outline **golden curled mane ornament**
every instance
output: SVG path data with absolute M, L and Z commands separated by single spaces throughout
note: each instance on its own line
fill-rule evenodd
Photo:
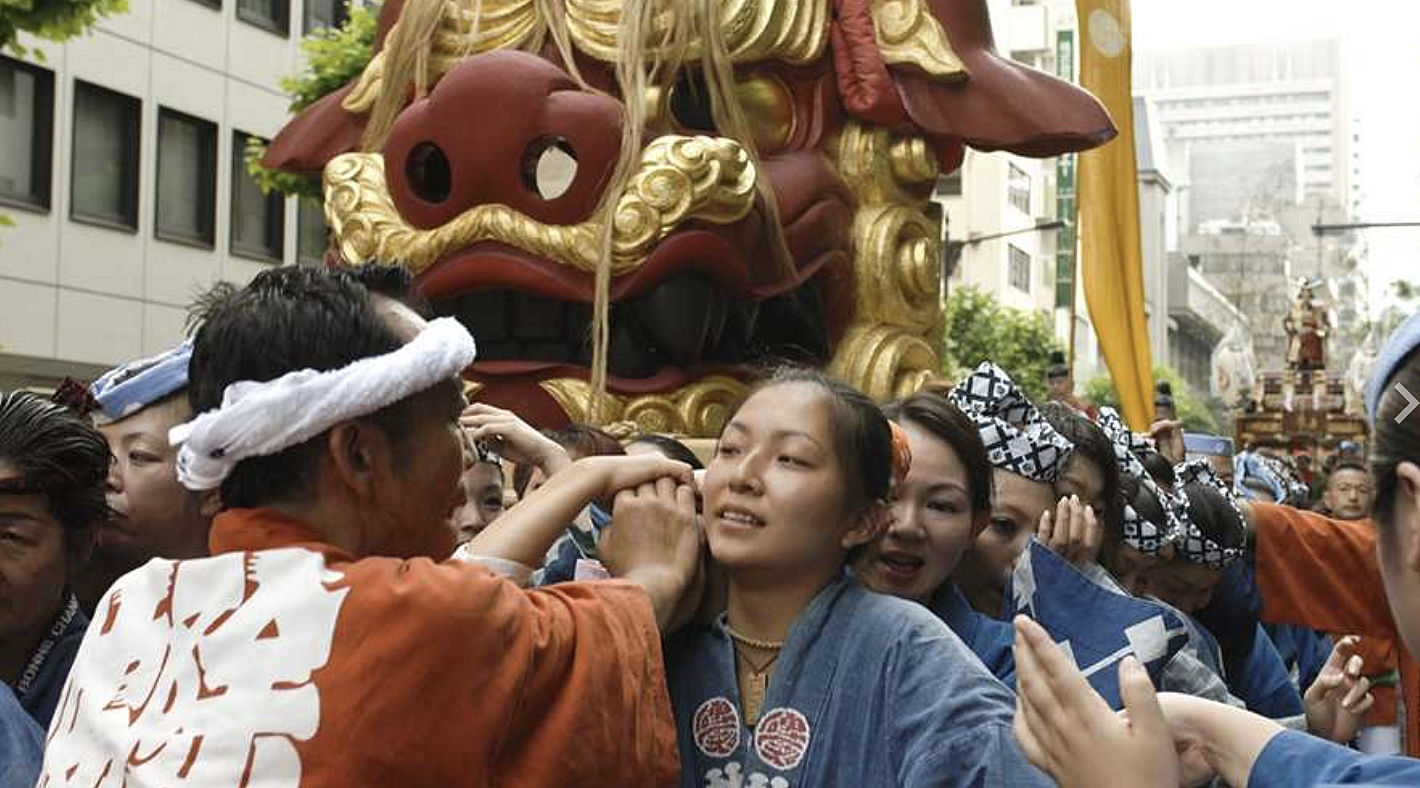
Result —
M 325 169 L 326 216 L 339 257 L 348 264 L 374 258 L 402 264 L 418 275 L 447 253 L 483 241 L 506 243 L 586 273 L 595 271 L 600 224 L 590 221 L 568 226 L 543 224 L 503 204 L 479 204 L 434 230 L 420 230 L 405 222 L 390 197 L 385 179 L 384 158 L 377 154 L 350 153 L 335 158 Z M 726 225 L 744 218 L 754 203 L 755 170 L 742 149 L 731 140 L 673 136 L 657 139 L 641 156 L 640 166 L 617 203 L 612 234 L 614 251 L 613 275 L 625 274 L 643 261 L 649 249 L 684 222 L 692 219 Z
M 996 54 L 983 0 L 385 0 L 376 53 L 358 79 L 294 117 L 267 150 L 266 166 L 322 175 L 334 265 L 381 259 L 406 265 L 437 312 L 460 318 L 479 341 L 480 357 L 468 373 L 480 399 L 516 410 L 544 427 L 580 420 L 625 422 L 647 431 L 712 437 L 762 365 L 781 358 L 824 367 L 881 400 L 909 394 L 940 374 L 943 325 L 941 282 L 942 220 L 930 196 L 938 175 L 957 169 L 967 146 L 1043 157 L 1098 146 L 1115 133 L 1108 117 L 1091 95 Z

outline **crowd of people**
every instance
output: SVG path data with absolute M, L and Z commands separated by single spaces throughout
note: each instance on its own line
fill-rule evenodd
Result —
M 49 397 L 16 390 L 0 397 L 0 786 L 682 785 L 686 788 L 820 788 L 826 786 L 1245 786 L 1420 785 L 1420 736 L 1420 434 L 1397 384 L 1420 392 L 1420 314 L 1402 325 L 1379 358 L 1366 399 L 1372 425 L 1368 464 L 1351 455 L 1333 465 L 1315 512 L 1292 499 L 1287 469 L 1262 453 L 1247 453 L 1221 475 L 1212 461 L 1187 458 L 1180 424 L 1166 418 L 1137 435 L 1111 410 L 1080 403 L 1055 379 L 1053 402 L 1032 403 L 1007 371 L 987 362 L 950 387 L 930 387 L 884 407 L 820 371 L 783 367 L 751 386 L 706 458 L 666 435 L 612 436 L 586 424 L 539 432 L 513 412 L 466 399 L 460 374 L 476 359 L 475 341 L 455 319 L 430 319 L 400 269 L 371 265 L 347 270 L 271 269 L 244 287 L 220 286 L 197 302 L 191 340 Z

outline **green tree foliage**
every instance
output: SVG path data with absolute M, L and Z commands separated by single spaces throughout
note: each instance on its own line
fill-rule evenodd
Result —
M 347 21 L 340 27 L 317 30 L 304 38 L 300 45 L 308 63 L 303 74 L 282 78 L 282 89 L 292 97 L 290 112 L 299 112 L 357 77 L 372 57 L 377 30 L 379 6 L 361 7 L 347 4 Z M 254 139 L 249 142 L 245 158 L 247 170 L 265 194 L 276 191 L 289 195 L 319 197 L 321 191 L 318 179 L 269 169 L 260 164 L 267 147 L 258 140 Z
M 1216 414 L 1211 409 L 1206 399 L 1194 391 L 1178 372 L 1165 365 L 1157 365 L 1152 369 L 1155 382 L 1165 380 L 1170 383 L 1176 412 L 1186 431 L 1220 434 L 1221 426 Z M 1102 406 L 1119 407 L 1118 397 L 1109 374 L 1104 374 L 1087 381 L 1084 396 L 1092 403 Z
M 988 359 L 1005 369 L 1032 399 L 1042 400 L 1045 393 L 1045 374 L 1051 352 L 1061 350 L 1046 314 L 1029 312 L 1001 305 L 993 296 L 971 287 L 957 287 L 951 291 L 947 303 L 946 349 L 947 359 L 944 372 L 955 379 Z
M 102 17 L 124 13 L 128 8 L 127 0 L 0 0 L 0 51 L 7 51 L 23 58 L 30 52 L 18 43 L 18 35 L 22 32 L 31 34 L 43 39 L 59 43 L 83 33 Z M 33 53 L 36 59 L 44 61 L 43 53 L 37 50 Z

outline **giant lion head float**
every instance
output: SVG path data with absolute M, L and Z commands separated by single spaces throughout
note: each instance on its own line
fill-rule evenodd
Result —
M 264 163 L 292 172 L 322 173 L 334 265 L 378 259 L 407 265 L 437 312 L 461 318 L 479 342 L 479 360 L 467 373 L 482 400 L 512 408 L 546 427 L 572 420 L 631 420 L 645 430 L 715 435 L 754 367 L 783 359 L 822 365 L 880 399 L 911 392 L 939 370 L 942 335 L 940 217 L 929 198 L 937 177 L 959 167 L 966 147 L 1047 156 L 1099 146 L 1115 134 L 1110 118 L 1089 93 L 996 54 L 984 0 L 385 0 L 375 55 L 359 78 L 296 116 L 271 144 Z

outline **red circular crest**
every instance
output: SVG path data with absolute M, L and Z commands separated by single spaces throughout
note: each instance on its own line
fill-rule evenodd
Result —
M 807 719 L 798 711 L 788 708 L 778 708 L 767 713 L 757 724 L 755 734 L 755 749 L 761 760 L 781 771 L 793 769 L 798 766 L 807 751 L 810 741 L 810 729 Z
M 724 697 L 717 697 L 706 701 L 697 708 L 693 718 L 693 736 L 697 747 L 707 756 L 721 758 L 730 756 L 737 749 L 740 739 L 741 724 L 738 712 L 734 705 Z

